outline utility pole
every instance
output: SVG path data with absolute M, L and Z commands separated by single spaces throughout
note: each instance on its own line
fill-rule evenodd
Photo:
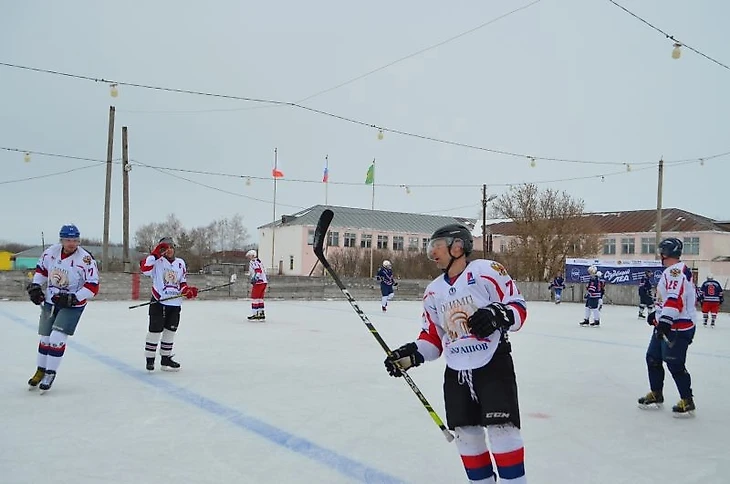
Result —
M 663 176 L 663 169 L 664 165 L 663 158 L 659 159 L 658 172 L 657 199 L 656 220 L 655 227 L 656 231 L 655 240 L 655 259 L 659 261 L 660 257 L 658 251 L 661 240 L 662 228 L 662 198 Z
M 129 164 L 128 147 L 128 131 L 126 126 L 122 126 L 122 169 L 123 191 L 123 268 L 124 272 L 129 273 L 131 268 L 129 253 L 129 172 L 131 168 Z
M 105 189 L 104 216 L 104 220 L 102 250 L 102 270 L 107 270 L 109 238 L 110 199 L 111 189 L 112 166 L 114 131 L 115 107 L 110 105 L 109 114 L 108 141 L 107 148 L 106 180 Z
M 482 257 L 486 258 L 488 244 L 487 243 L 486 219 L 487 201 L 487 188 L 486 184 L 483 184 L 482 191 L 482 234 L 483 242 L 482 246 L 483 250 L 483 255 Z

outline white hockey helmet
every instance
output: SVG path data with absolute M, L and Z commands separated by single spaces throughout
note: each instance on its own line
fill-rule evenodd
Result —
M 253 259 L 257 257 L 257 251 L 252 249 L 246 253 L 246 257 L 250 259 Z
M 595 265 L 591 265 L 587 270 L 590 275 L 596 275 L 597 273 L 597 269 Z
M 596 274 L 596 276 L 600 277 L 598 278 L 602 277 L 603 273 L 601 271 L 597 271 Z
M 390 261 L 389 260 L 385 260 L 382 262 L 382 266 L 388 268 L 390 268 L 392 265 Z
M 708 281 L 709 280 L 713 280 L 714 278 L 713 274 L 712 273 L 708 273 L 706 277 Z

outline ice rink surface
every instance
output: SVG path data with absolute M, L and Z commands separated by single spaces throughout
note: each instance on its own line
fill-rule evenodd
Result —
M 44 395 L 27 390 L 26 382 L 36 367 L 38 308 L 28 302 L 0 302 L 0 317 L 4 338 L 0 359 L 0 481 L 4 483 L 278 483 L 459 483 L 467 482 L 455 445 L 447 442 L 404 381 L 387 376 L 383 366 L 384 353 L 345 299 L 332 301 L 267 301 L 265 323 L 248 322 L 249 301 L 185 301 L 174 351 L 183 368 L 178 373 L 146 372 L 143 349 L 147 327 L 147 308 L 127 309 L 132 302 L 91 302 L 67 350 L 52 390 Z M 695 419 L 674 419 L 670 409 L 678 399 L 675 385 L 667 374 L 664 410 L 641 411 L 635 400 L 648 391 L 644 356 L 651 330 L 630 307 L 604 306 L 601 328 L 580 328 L 584 307 L 574 304 L 528 303 L 529 318 L 524 328 L 511 337 L 519 387 L 528 480 L 533 484 L 730 483 L 730 317 L 721 313 L 716 329 L 699 326 L 687 359 L 697 406 Z M 362 301 L 362 307 L 391 348 L 415 339 L 420 329 L 420 303 L 394 300 L 384 315 L 378 301 Z M 443 359 L 412 369 L 412 377 L 444 420 L 442 389 Z

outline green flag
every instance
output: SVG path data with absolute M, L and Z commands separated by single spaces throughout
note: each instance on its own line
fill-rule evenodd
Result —
M 368 169 L 366 176 L 365 184 L 366 184 L 370 185 L 374 183 L 374 176 L 375 164 L 373 163 Z

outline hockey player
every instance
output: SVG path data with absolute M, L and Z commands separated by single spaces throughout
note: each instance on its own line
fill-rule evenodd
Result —
M 247 317 L 248 320 L 265 321 L 264 299 L 267 286 L 267 276 L 262 262 L 258 259 L 256 250 L 251 249 L 247 252 L 246 256 L 249 260 L 249 278 L 252 285 L 251 296 L 251 307 L 252 311 L 251 315 Z
M 566 288 L 564 280 L 562 273 L 557 273 L 555 277 L 548 288 L 553 291 L 555 300 L 555 304 L 560 304 L 562 295 L 562 291 Z
M 724 301 L 723 290 L 722 286 L 714 279 L 712 274 L 708 274 L 707 279 L 700 288 L 700 293 L 702 304 L 701 309 L 703 317 L 703 325 L 707 326 L 709 318 L 711 321 L 711 327 L 714 327 L 717 316 L 720 306 Z
M 175 335 L 179 325 L 182 297 L 189 299 L 197 298 L 198 292 L 197 287 L 188 285 L 186 280 L 187 272 L 185 260 L 175 256 L 175 245 L 171 237 L 163 237 L 147 257 L 140 262 L 141 273 L 152 278 L 152 294 L 148 312 L 149 318 L 148 330 L 145 347 L 146 367 L 147 371 L 154 371 L 158 343 L 160 347 L 161 369 L 165 371 L 176 371 L 180 370 L 180 364 L 172 358 L 172 353 Z
M 660 242 L 658 249 L 665 269 L 657 285 L 657 295 L 658 303 L 655 311 L 648 314 L 646 322 L 654 328 L 646 353 L 646 359 L 650 389 L 649 393 L 638 400 L 640 408 L 657 408 L 663 403 L 664 363 L 674 379 L 681 399 L 672 409 L 675 416 L 683 416 L 692 415 L 695 408 L 691 387 L 691 377 L 685 366 L 687 350 L 693 339 L 695 332 L 694 318 L 695 314 L 695 295 L 691 270 L 680 260 L 683 246 L 682 242 L 676 238 L 666 238 Z
M 99 287 L 99 276 L 96 263 L 92 255 L 80 246 L 80 231 L 74 224 L 62 225 L 59 233 L 60 243 L 51 246 L 43 252 L 38 261 L 32 281 L 26 288 L 31 301 L 41 307 L 38 333 L 40 337 L 37 360 L 37 370 L 28 382 L 30 389 L 37 387 L 43 392 L 50 390 L 52 386 L 65 351 L 67 338 L 73 335 L 88 301 L 97 294 Z M 45 292 L 42 286 L 47 283 Z
M 587 327 L 587 326 L 596 327 L 600 327 L 600 310 L 599 308 L 605 287 L 600 280 L 596 266 L 589 266 L 588 271 L 590 277 L 586 287 L 586 292 L 584 296 L 585 302 L 585 313 L 584 320 L 580 322 L 580 326 Z M 593 320 L 591 323 L 590 321 L 591 314 L 593 316 Z
M 427 255 L 444 273 L 427 286 L 423 300 L 422 330 L 416 341 L 408 343 L 395 350 L 385 359 L 385 366 L 390 376 L 399 377 L 406 370 L 444 355 L 446 362 L 444 378 L 444 394 L 447 425 L 456 433 L 456 444 L 470 482 L 496 482 L 494 466 L 502 482 L 516 484 L 526 483 L 516 380 L 507 332 L 520 330 L 527 317 L 525 301 L 506 269 L 498 262 L 483 259 L 467 260 L 473 249 L 473 237 L 464 225 L 446 225 L 434 232 L 427 248 Z M 489 441 L 487 446 L 484 427 Z
M 638 319 L 645 319 L 644 310 L 648 308 L 648 312 L 652 312 L 654 308 L 653 286 L 652 283 L 653 275 L 652 271 L 646 271 L 640 282 L 638 290 L 639 298 L 640 299 L 639 306 Z
M 397 283 L 394 279 L 391 262 L 385 259 L 382 263 L 382 267 L 377 271 L 376 279 L 380 282 L 381 296 L 381 303 L 382 311 L 386 313 L 388 302 L 394 298 L 394 289 L 397 285 Z

